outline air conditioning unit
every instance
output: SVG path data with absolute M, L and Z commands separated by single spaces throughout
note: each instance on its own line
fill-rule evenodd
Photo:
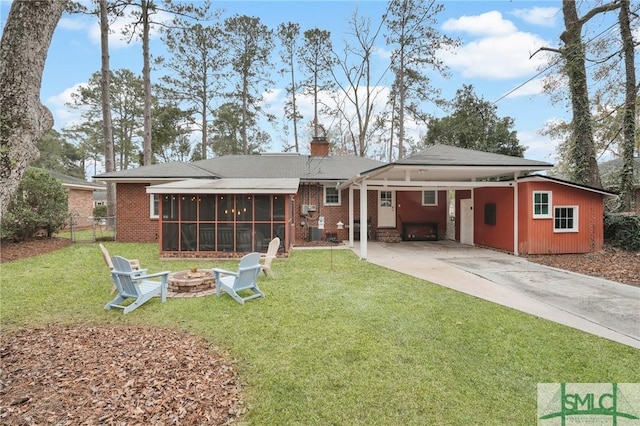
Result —
M 317 209 L 316 205 L 301 204 L 301 210 L 300 214 L 303 216 L 307 216 L 310 212 L 315 212 Z

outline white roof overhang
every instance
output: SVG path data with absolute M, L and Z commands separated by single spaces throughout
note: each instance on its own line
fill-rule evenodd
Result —
M 505 186 L 505 182 L 476 182 L 477 180 L 495 177 L 506 176 L 510 177 L 519 176 L 524 173 L 533 171 L 530 166 L 496 165 L 405 165 L 394 164 L 370 171 L 365 174 L 356 176 L 340 185 L 340 189 L 346 188 L 353 184 L 358 184 L 365 180 L 367 187 L 398 188 L 461 188 L 467 188 L 481 186 Z
M 294 194 L 298 191 L 299 182 L 298 178 L 247 179 L 238 178 L 236 179 L 191 179 L 155 185 L 147 187 L 146 192 L 150 194 Z

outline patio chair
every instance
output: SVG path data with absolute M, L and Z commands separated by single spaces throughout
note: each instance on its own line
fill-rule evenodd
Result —
M 120 256 L 115 256 L 111 258 L 114 268 L 111 272 L 111 275 L 117 288 L 118 294 L 116 298 L 104 306 L 106 310 L 113 308 L 119 308 L 124 310 L 124 314 L 131 312 L 155 296 L 160 295 L 162 303 L 166 302 L 168 282 L 170 271 L 165 271 L 157 273 L 151 274 L 142 273 L 138 270 L 133 269 L 129 260 Z M 133 302 L 125 306 L 120 304 L 128 299 L 134 299 Z M 161 281 L 150 280 L 150 278 L 157 278 L 159 277 Z
M 113 266 L 109 252 L 103 244 L 99 244 L 99 247 L 102 253 L 105 262 L 110 271 L 113 271 Z M 140 274 L 144 274 L 148 270 L 140 268 L 140 263 L 138 259 L 129 259 L 129 261 L 133 270 L 137 270 Z M 115 283 L 113 284 L 110 294 L 114 294 L 117 289 Z
M 240 261 L 238 271 L 234 272 L 218 268 L 213 268 L 216 286 L 216 295 L 218 298 L 223 290 L 239 303 L 243 304 L 247 301 L 258 297 L 263 298 L 266 296 L 259 290 L 257 284 L 257 279 L 262 268 L 259 262 L 260 258 L 260 254 L 256 252 L 245 255 Z M 253 294 L 246 296 L 242 296 L 238 293 L 242 291 L 249 291 Z
M 280 238 L 276 237 L 269 242 L 268 248 L 266 253 L 260 256 L 263 261 L 261 268 L 265 275 L 269 277 L 273 277 L 273 273 L 271 269 L 271 264 L 273 260 L 277 257 L 277 253 L 280 246 Z

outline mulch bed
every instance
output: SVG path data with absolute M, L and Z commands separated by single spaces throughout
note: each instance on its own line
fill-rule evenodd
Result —
M 35 238 L 24 241 L 16 242 L 4 240 L 0 241 L 0 263 L 2 263 L 29 257 L 50 252 L 70 246 L 73 242 L 69 239 L 63 238 Z
M 42 329 L 22 331 L 0 336 L 0 354 L 2 362 L 0 373 L 0 422 L 7 425 L 46 424 L 64 425 L 97 424 L 115 425 L 154 424 L 221 425 L 232 424 L 244 411 L 239 381 L 235 369 L 218 351 L 210 349 L 203 339 L 168 329 L 127 326 L 77 326 L 63 327 L 54 325 Z
M 611 247 L 607 247 L 606 249 L 596 253 L 578 254 L 548 255 L 535 255 L 527 256 L 527 260 L 544 265 L 566 270 L 619 282 L 630 285 L 640 287 L 640 252 L 627 251 Z

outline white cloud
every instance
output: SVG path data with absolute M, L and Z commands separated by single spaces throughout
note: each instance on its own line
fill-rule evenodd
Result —
M 475 16 L 466 16 L 456 19 L 451 19 L 445 22 L 442 29 L 449 31 L 465 33 L 463 44 L 454 52 L 442 52 L 441 57 L 452 70 L 467 78 L 484 78 L 492 80 L 496 80 L 526 77 L 535 74 L 538 68 L 546 63 L 546 54 L 542 52 L 530 59 L 531 54 L 548 43 L 536 34 L 520 31 L 511 21 L 504 19 L 501 13 L 497 11 L 492 11 Z
M 534 7 L 529 9 L 515 9 L 511 14 L 531 24 L 547 27 L 553 27 L 556 23 L 557 18 L 561 16 L 559 8 L 555 7 Z
M 543 86 L 544 82 L 542 78 L 538 78 L 532 80 L 525 83 L 520 87 L 514 87 L 511 91 L 506 94 L 505 98 L 516 98 L 520 97 L 538 95 L 544 93 L 544 88 Z
M 471 35 L 480 36 L 498 36 L 511 34 L 517 32 L 517 29 L 511 21 L 503 19 L 502 14 L 497 11 L 491 11 L 475 16 L 464 16 L 454 19 L 450 19 L 444 22 L 443 27 L 444 31 L 459 32 L 463 32 Z
M 78 83 L 73 86 L 66 89 L 58 95 L 52 96 L 46 99 L 44 103 L 51 111 L 54 117 L 54 128 L 59 129 L 83 122 L 81 116 L 82 111 L 77 109 L 70 108 L 67 104 L 72 102 L 72 94 L 78 92 L 81 88 L 86 87 L 87 83 Z
M 62 16 L 57 28 L 69 31 L 84 33 L 90 42 L 95 45 L 99 45 L 101 40 L 100 26 L 99 21 L 96 17 L 89 17 L 81 15 Z M 138 37 L 131 38 L 122 34 L 123 30 L 129 25 L 133 23 L 135 19 L 130 11 L 123 16 L 110 23 L 109 47 L 114 50 L 126 47 L 140 42 Z M 171 14 L 164 12 L 159 12 L 153 15 L 154 22 L 160 22 L 165 23 L 172 19 Z M 151 40 L 160 36 L 160 30 L 158 26 L 151 26 L 150 35 Z
M 551 139 L 547 136 L 543 136 L 536 132 L 524 131 L 519 130 L 517 134 L 520 144 L 527 147 L 524 156 L 528 159 L 547 162 L 553 164 L 557 163 L 558 157 L 557 152 L 556 152 L 559 142 Z
M 517 32 L 500 37 L 493 36 L 474 40 L 462 45 L 455 53 L 445 52 L 441 55 L 443 59 L 453 70 L 458 70 L 464 77 L 477 77 L 495 80 L 526 77 L 535 74 L 538 68 L 547 62 L 546 55 L 542 52 L 530 59 L 530 55 L 540 47 L 549 44 L 544 40 L 533 34 L 522 32 Z

